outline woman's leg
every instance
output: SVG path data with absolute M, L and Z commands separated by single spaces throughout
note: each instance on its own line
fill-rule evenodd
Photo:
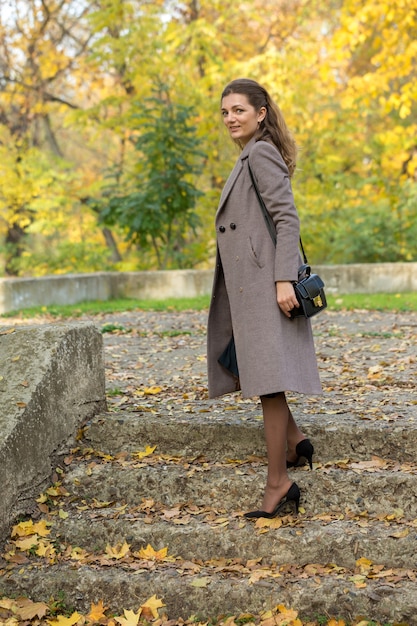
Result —
M 286 466 L 287 438 L 290 430 L 292 440 L 298 436 L 294 428 L 298 429 L 291 414 L 286 400 L 285 393 L 280 393 L 273 397 L 261 396 L 261 401 L 263 410 L 264 426 L 268 461 L 267 482 L 262 505 L 262 511 L 272 512 L 278 503 L 287 493 L 292 483 L 288 475 Z M 301 433 L 301 438 L 305 437 Z
M 301 441 L 306 438 L 303 432 L 299 428 L 295 421 L 293 416 L 291 412 L 288 407 L 289 419 L 288 417 L 287 440 L 287 460 L 293 462 L 297 460 L 296 445 Z

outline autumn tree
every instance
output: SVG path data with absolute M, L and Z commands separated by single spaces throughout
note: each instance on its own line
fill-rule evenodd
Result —
M 353 0 L 344 0 L 324 47 L 325 55 L 320 64 L 320 80 L 315 82 L 323 102 L 317 102 L 314 91 L 309 90 L 313 106 L 310 130 L 304 133 L 306 151 L 300 178 L 311 244 L 315 249 L 316 258 L 321 261 L 342 262 L 408 261 L 417 258 L 416 234 L 416 123 L 416 67 L 415 63 L 417 24 L 417 12 L 411 11 L 408 1 L 389 2 L 368 0 L 359 7 Z
M 106 223 L 120 226 L 128 238 L 142 249 L 153 248 L 159 270 L 169 267 L 183 267 L 187 264 L 184 249 L 191 233 L 196 231 L 198 220 L 194 210 L 196 201 L 201 194 L 193 182 L 193 177 L 200 172 L 203 155 L 198 146 L 194 126 L 190 123 L 194 116 L 191 107 L 173 102 L 167 89 L 161 86 L 159 93 L 141 103 L 137 103 L 131 127 L 136 133 L 134 144 L 137 157 L 133 170 L 124 180 L 124 189 L 130 193 L 121 194 L 117 186 L 112 189 L 117 193 L 111 196 L 101 212 L 101 219 Z
M 245 0 L 239 6 L 214 0 L 181 2 L 127 0 L 9 0 L 7 16 L 0 6 L 0 140 L 12 157 L 1 162 L 0 235 L 9 247 L 8 271 L 71 271 L 99 266 L 126 269 L 163 266 L 165 252 L 170 248 L 168 266 L 194 266 L 215 255 L 213 220 L 221 189 L 238 153 L 222 127 L 218 102 L 223 85 L 240 75 L 255 78 L 266 86 L 280 106 L 301 150 L 293 185 L 305 240 L 312 263 L 417 259 L 416 228 L 416 66 L 417 14 L 406 0 L 365 0 L 358 6 L 356 0 Z M 195 125 L 194 138 L 205 155 L 203 172 L 190 159 L 187 183 L 205 194 L 191 198 L 192 214 L 199 217 L 198 239 L 192 235 L 192 224 L 186 225 L 183 239 L 169 247 L 161 240 L 153 247 L 151 234 L 134 235 L 120 206 L 104 224 L 100 212 L 110 210 L 109 197 L 116 201 L 140 192 L 136 180 L 150 180 L 150 158 L 155 169 L 156 157 L 138 146 L 139 137 L 151 131 L 134 117 L 159 84 L 167 84 L 171 103 L 189 108 Z M 47 242 L 48 255 L 39 253 L 40 243 Z M 152 118 L 155 133 L 160 120 Z
M 81 20 L 87 8 L 80 3 L 65 2 L 61 3 L 27 1 L 23 3 L 16 1 L 8 4 L 9 12 L 0 14 L 0 61 L 2 78 L 0 84 L 0 122 L 3 128 L 3 142 L 6 136 L 13 146 L 7 163 L 2 165 L 3 188 L 9 187 L 2 195 L 2 219 L 8 251 L 7 273 L 15 273 L 13 258 L 21 256 L 23 248 L 22 244 L 27 228 L 35 218 L 30 202 L 32 183 L 26 164 L 34 160 L 34 152 L 39 151 L 39 162 L 46 162 L 41 153 L 44 148 L 60 159 L 63 155 L 54 131 L 51 113 L 61 106 L 70 107 L 75 106 L 65 93 L 65 78 L 74 73 L 76 59 L 85 51 L 90 36 L 83 31 Z

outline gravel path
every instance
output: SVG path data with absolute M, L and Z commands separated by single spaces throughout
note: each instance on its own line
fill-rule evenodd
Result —
M 207 419 L 220 419 L 226 410 L 234 409 L 237 419 L 260 419 L 259 400 L 243 400 L 239 394 L 232 394 L 216 400 L 207 400 L 206 360 L 205 349 L 207 311 L 155 312 L 138 310 L 128 312 L 81 317 L 72 321 L 92 321 L 103 333 L 109 408 L 121 410 L 147 410 L 192 417 L 196 412 L 206 413 Z M 417 392 L 417 313 L 370 312 L 366 311 L 340 312 L 326 311 L 313 320 L 316 347 L 324 393 L 321 397 L 288 396 L 296 414 L 312 420 L 316 414 L 334 415 L 336 419 L 381 420 L 394 423 L 403 428 L 416 418 Z M 0 318 L 0 330 L 11 326 L 60 322 L 42 317 L 29 320 L 14 318 Z

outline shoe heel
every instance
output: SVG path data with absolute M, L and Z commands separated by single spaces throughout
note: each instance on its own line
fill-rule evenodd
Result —
M 294 504 L 295 514 L 298 515 L 299 513 L 299 507 L 300 497 L 298 497 L 298 498 L 294 500 Z
M 288 492 L 286 497 L 286 501 L 287 503 L 291 503 L 294 509 L 295 514 L 298 515 L 299 511 L 300 495 L 300 490 L 297 484 L 293 483 L 290 488 Z
M 276 506 L 273 512 L 268 512 L 261 510 L 252 511 L 244 514 L 247 519 L 257 519 L 263 517 L 267 519 L 271 519 L 277 516 L 283 509 L 289 505 L 293 507 L 296 514 L 298 515 L 299 509 L 300 495 L 300 491 L 298 485 L 293 482 L 287 493 Z

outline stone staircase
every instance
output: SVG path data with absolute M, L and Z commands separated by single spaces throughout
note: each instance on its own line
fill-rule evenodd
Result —
M 115 401 L 108 412 L 97 415 L 60 454 L 51 486 L 37 501 L 32 530 L 16 525 L 0 563 L 0 595 L 27 595 L 38 602 L 63 595 L 66 604 L 82 612 L 101 599 L 115 611 L 134 610 L 154 594 L 163 601 L 167 615 L 174 621 L 194 615 L 206 620 L 227 614 L 258 613 L 281 604 L 296 609 L 304 619 L 331 614 L 346 619 L 362 615 L 382 622 L 417 624 L 417 466 L 415 459 L 417 435 L 413 397 L 408 398 L 400 420 L 364 419 L 362 411 L 343 411 L 335 397 L 329 411 L 303 412 L 295 400 L 295 413 L 301 413 L 300 425 L 316 446 L 314 469 L 298 468 L 290 472 L 302 490 L 301 515 L 254 522 L 244 519 L 243 512 L 259 505 L 266 471 L 260 406 L 255 403 L 209 402 L 203 395 L 185 409 L 169 397 L 159 403 L 150 396 L 125 406 Z M 116 351 L 115 339 L 109 338 L 107 351 Z M 31 536 L 34 544 L 20 544 L 16 543 Z M 159 382 L 154 365 L 152 382 Z M 193 353 L 184 344 L 186 359 Z M 178 374 L 179 368 L 174 364 L 171 376 Z M 182 392 L 189 393 L 186 383 Z
M 103 599 L 115 609 L 136 608 L 153 594 L 164 601 L 170 619 L 198 614 L 205 617 L 246 612 L 259 612 L 282 603 L 309 617 L 326 614 L 352 617 L 361 614 L 381 620 L 407 620 L 413 625 L 417 611 L 417 498 L 417 464 L 394 458 L 396 446 L 390 444 L 384 428 L 358 426 L 356 440 L 341 427 L 331 435 L 331 425 L 320 424 L 323 435 L 310 429 L 321 458 L 313 471 L 301 467 L 291 473 L 303 492 L 303 511 L 298 519 L 290 514 L 268 526 L 247 521 L 241 515 L 260 501 L 265 474 L 262 433 L 259 423 L 240 428 L 223 423 L 209 424 L 203 418 L 167 423 L 148 415 L 145 420 L 132 413 L 98 415 L 85 430 L 84 438 L 64 459 L 65 474 L 60 476 L 43 507 L 52 532 L 44 540 L 58 552 L 41 557 L 18 551 L 21 561 L 4 563 L 1 593 L 26 594 L 39 601 L 63 594 L 68 605 L 87 611 L 91 603 Z M 380 439 L 390 461 L 353 461 L 352 449 L 361 448 L 366 440 Z M 158 447 L 142 459 L 136 443 Z M 167 548 L 166 557 L 140 554 L 149 544 L 157 554 Z M 332 449 L 332 456 L 325 456 L 325 449 Z

